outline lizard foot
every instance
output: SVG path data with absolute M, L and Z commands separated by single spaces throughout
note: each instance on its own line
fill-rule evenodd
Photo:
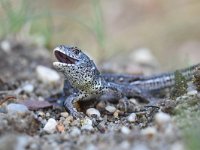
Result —
M 80 112 L 75 111 L 70 113 L 74 118 L 78 118 L 81 119 L 85 117 L 85 115 L 84 114 Z

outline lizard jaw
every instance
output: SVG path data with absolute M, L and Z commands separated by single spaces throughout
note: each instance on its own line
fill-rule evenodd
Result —
M 75 64 L 78 60 L 71 57 L 61 51 L 60 52 L 57 48 L 56 50 L 55 48 L 54 53 L 55 56 L 58 61 L 58 63 L 63 64 L 68 64 L 66 65 Z

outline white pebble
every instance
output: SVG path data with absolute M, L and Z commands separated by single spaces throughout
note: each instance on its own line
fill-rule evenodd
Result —
M 81 133 L 80 129 L 76 128 L 78 127 L 73 127 L 70 132 L 70 134 L 72 137 L 76 137 L 80 135 Z
M 130 134 L 131 130 L 127 127 L 126 126 L 122 126 L 120 130 L 121 130 L 122 133 L 127 135 Z
M 32 84 L 28 83 L 26 84 L 22 87 L 22 91 L 23 89 L 26 93 L 30 93 L 33 92 L 34 88 L 34 86 Z
M 90 117 L 93 115 L 97 115 L 95 116 L 100 117 L 100 113 L 97 109 L 93 108 L 88 108 L 90 109 L 87 109 L 86 114 Z
M 114 106 L 107 105 L 109 106 L 106 106 L 105 108 L 108 112 L 113 113 L 117 110 L 116 109 Z
M 171 122 L 171 118 L 170 115 L 167 114 L 162 112 L 160 112 L 155 115 L 155 120 L 156 124 L 160 125 L 161 126 L 162 126 L 170 122 Z
M 43 130 L 49 133 L 52 133 L 56 131 L 56 127 L 57 123 L 55 119 L 51 118 L 50 118 L 45 125 L 43 129 L 45 129 Z
M 140 48 L 136 50 L 130 55 L 131 57 L 131 59 L 132 57 L 134 61 L 140 64 L 146 64 L 156 66 L 158 63 L 156 59 L 152 53 L 150 49 L 146 48 Z
M 11 51 L 11 46 L 9 42 L 10 41 L 5 40 L 1 42 L 0 46 L 3 51 L 7 53 L 10 53 Z
M 54 83 L 59 81 L 60 80 L 60 76 L 59 75 L 55 70 L 48 68 L 44 66 L 37 66 L 36 71 L 38 79 L 40 80 L 44 83 Z
M 7 105 L 6 108 L 8 113 L 24 113 L 29 112 L 28 108 L 24 105 L 20 104 L 11 103 Z
M 83 125 L 81 128 L 81 130 L 85 130 L 90 131 L 94 130 L 93 126 L 91 125 Z
M 82 121 L 82 125 L 92 125 L 92 120 L 88 118 L 86 118 Z
M 81 130 L 86 130 L 90 131 L 94 129 L 92 125 L 92 120 L 88 119 L 90 118 L 86 118 L 82 121 L 82 125 Z
M 69 113 L 67 112 L 61 112 L 61 116 L 65 118 L 67 118 L 69 115 Z
M 135 113 L 131 113 L 128 117 L 127 120 L 132 123 L 133 122 L 137 121 L 136 120 L 136 114 Z
M 192 91 L 187 92 L 187 95 L 193 96 L 197 95 L 198 92 L 196 90 L 192 90 Z

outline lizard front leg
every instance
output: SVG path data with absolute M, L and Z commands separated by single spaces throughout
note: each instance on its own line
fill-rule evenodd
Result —
M 84 93 L 78 92 L 79 93 L 75 93 L 66 98 L 66 99 L 63 104 L 64 104 L 65 109 L 74 117 L 77 118 L 82 118 L 84 115 L 82 113 L 78 112 L 75 106 L 74 105 L 76 102 L 85 100 L 89 99 L 89 95 Z

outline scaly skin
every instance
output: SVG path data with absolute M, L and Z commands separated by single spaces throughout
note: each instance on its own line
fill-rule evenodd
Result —
M 123 75 L 116 75 L 112 74 L 106 75 L 101 75 L 93 61 L 85 54 L 79 49 L 77 47 L 60 45 L 54 49 L 54 54 L 58 61 L 53 63 L 54 67 L 59 71 L 63 73 L 65 78 L 65 85 L 64 92 L 68 93 L 64 95 L 67 97 L 64 101 L 64 107 L 69 111 L 72 116 L 77 117 L 82 117 L 82 113 L 78 112 L 74 105 L 78 101 L 84 101 L 92 99 L 103 100 L 118 100 L 122 98 L 131 97 L 137 98 L 141 100 L 149 101 L 150 99 L 149 95 L 152 91 L 161 89 L 173 86 L 174 82 L 174 74 L 172 73 L 159 75 L 154 77 L 150 77 Z M 198 65 L 185 70 L 181 70 L 184 76 L 186 76 L 188 80 L 191 78 L 195 70 L 200 65 Z M 121 77 L 127 80 L 122 84 L 119 83 L 117 79 Z M 72 92 L 65 92 L 70 91 Z M 113 80 L 110 79 L 113 78 Z

